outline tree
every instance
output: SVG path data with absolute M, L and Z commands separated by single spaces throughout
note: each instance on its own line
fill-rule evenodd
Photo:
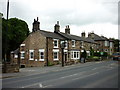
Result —
M 6 50 L 7 58 L 8 62 L 10 58 L 9 56 L 11 51 L 12 51 L 18 48 L 19 46 L 29 34 L 29 31 L 28 26 L 26 22 L 17 18 L 11 18 L 7 21 L 6 19 L 2 18 L 2 56 L 3 58 L 2 59 L 6 58 L 4 57 L 5 55 L 5 48 Z M 8 25 L 8 30 L 6 26 Z

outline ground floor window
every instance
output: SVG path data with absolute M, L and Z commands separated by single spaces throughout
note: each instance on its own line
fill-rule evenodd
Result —
M 44 49 L 39 49 L 39 59 L 40 61 L 44 61 Z
M 24 59 L 25 57 L 25 51 L 21 51 L 21 59 Z
M 59 55 L 59 50 L 53 50 L 53 59 L 56 60 L 60 60 L 58 59 Z
M 80 57 L 80 51 L 71 51 L 71 59 L 79 59 Z
M 90 56 L 90 51 L 85 51 L 87 52 L 87 56 Z
M 29 50 L 29 60 L 34 60 L 34 50 Z

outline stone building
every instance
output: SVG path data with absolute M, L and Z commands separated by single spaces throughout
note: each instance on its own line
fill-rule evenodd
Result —
M 112 54 L 114 51 L 114 44 L 113 40 L 111 40 L 103 36 L 100 36 L 96 34 L 93 32 L 91 33 L 90 34 L 89 32 L 88 37 L 92 39 L 99 44 L 99 51 L 106 52 L 110 55 L 112 55 Z
M 89 33 L 88 37 L 86 37 L 86 33 L 84 32 L 81 33 L 81 36 L 72 35 L 70 32 L 70 28 L 68 24 L 65 29 L 65 33 L 61 32 L 60 33 L 60 28 L 59 21 L 57 21 L 57 25 L 56 23 L 54 27 L 54 32 L 51 32 L 43 30 L 40 29 L 40 23 L 37 17 L 37 20 L 34 19 L 32 32 L 29 35 L 22 43 L 20 46 L 19 50 L 20 54 L 20 58 L 18 62 L 20 63 L 20 66 L 30 67 L 39 66 L 47 66 L 50 64 L 57 64 L 61 63 L 62 59 L 61 43 L 65 42 L 64 55 L 64 61 L 65 63 L 72 62 L 79 62 L 81 57 L 81 53 L 85 50 L 86 50 L 88 56 L 90 56 L 90 48 L 92 48 L 96 51 L 101 51 L 106 50 L 108 53 L 111 48 L 111 53 L 113 52 L 112 47 L 114 46 L 109 47 L 108 41 L 110 41 L 107 38 L 103 37 L 101 37 L 93 33 Z M 112 46 L 112 41 L 111 44 Z M 17 59 L 12 59 L 15 60 Z M 15 62 L 14 60 L 13 62 Z

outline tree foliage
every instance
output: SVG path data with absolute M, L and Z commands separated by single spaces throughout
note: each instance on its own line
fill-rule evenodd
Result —
M 10 51 L 12 51 L 18 48 L 19 46 L 25 39 L 29 34 L 29 31 L 28 26 L 26 22 L 17 18 L 11 18 L 7 21 L 6 19 L 2 18 L 2 53 L 3 57 L 2 55 L 3 59 L 5 55 L 5 49 L 7 53 L 7 57 L 8 55 L 7 59 L 8 57 L 9 59 Z

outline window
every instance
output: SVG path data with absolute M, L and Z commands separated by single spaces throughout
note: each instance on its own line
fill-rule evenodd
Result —
M 88 57 L 89 55 L 90 57 L 90 51 L 86 51 Z
M 81 42 L 81 46 L 83 46 L 84 42 L 82 40 Z
M 107 41 L 105 41 L 105 46 L 109 46 L 109 42 Z
M 21 44 L 20 46 L 25 46 L 25 44 Z
M 80 51 L 72 51 L 71 54 L 71 59 L 79 59 L 80 57 Z
M 112 48 L 113 47 L 113 43 L 111 41 L 110 43 L 110 48 Z
M 21 51 L 21 59 L 24 59 L 25 57 L 25 51 Z
M 58 48 L 58 39 L 54 39 L 53 45 L 54 43 L 54 48 Z
M 54 60 L 58 60 L 58 54 L 59 50 L 53 50 L 53 58 Z
M 67 40 L 65 42 L 65 48 L 67 48 L 68 47 Z
M 29 60 L 34 60 L 34 50 L 29 50 Z
M 18 54 L 17 56 L 15 53 L 14 58 L 18 58 Z
M 75 47 L 75 40 L 72 40 L 72 47 Z
M 40 61 L 44 61 L 44 49 L 39 49 L 39 59 Z

